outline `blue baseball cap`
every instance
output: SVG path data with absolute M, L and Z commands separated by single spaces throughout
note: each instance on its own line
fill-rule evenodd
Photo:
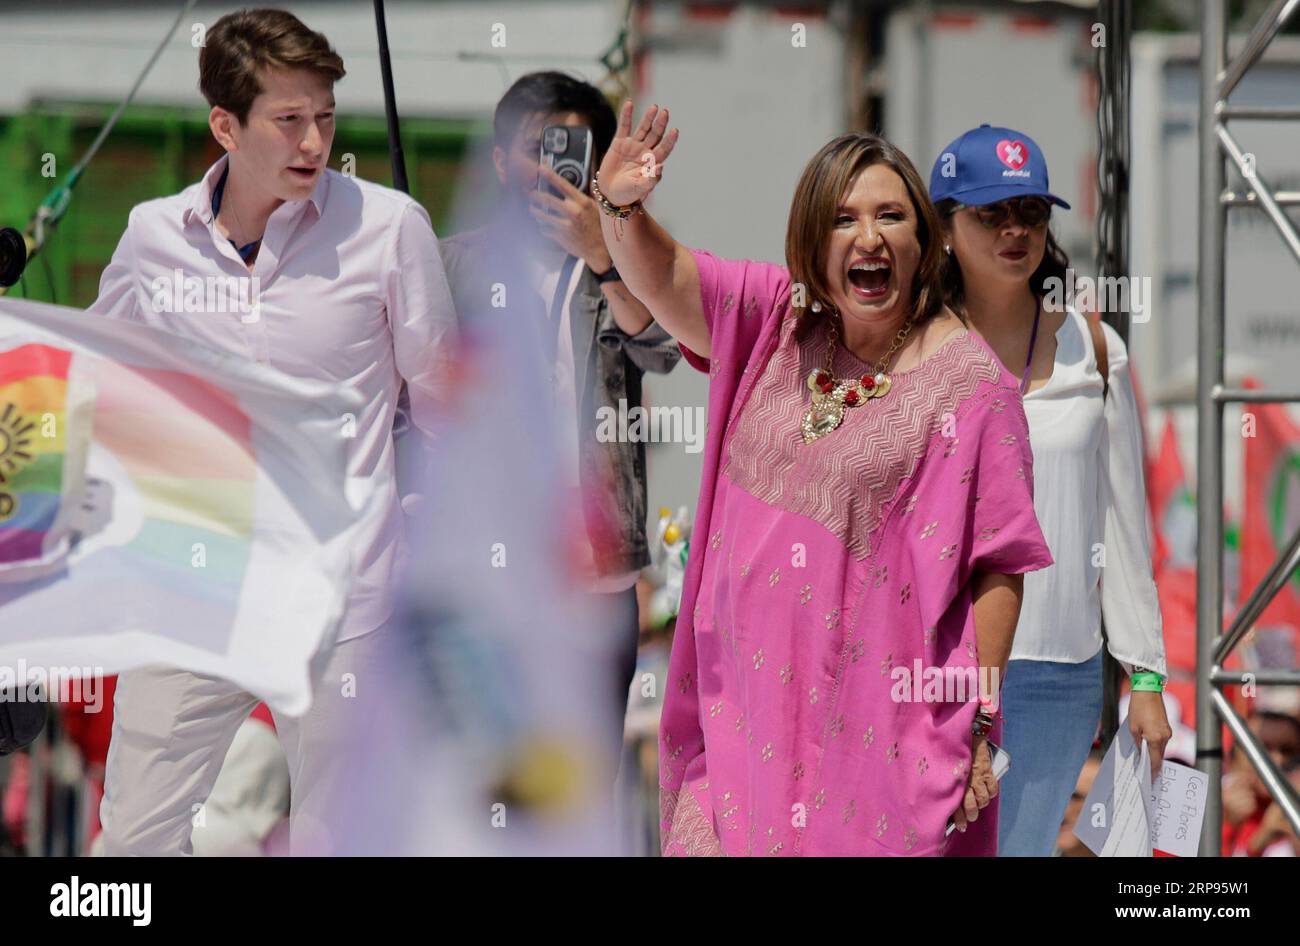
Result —
M 930 181 L 930 196 L 935 203 L 950 198 L 970 206 L 980 206 L 1018 197 L 1038 196 L 1069 210 L 1071 205 L 1050 192 L 1046 162 L 1041 150 L 1029 136 L 1011 129 L 983 124 L 957 138 L 941 152 L 932 170 Z

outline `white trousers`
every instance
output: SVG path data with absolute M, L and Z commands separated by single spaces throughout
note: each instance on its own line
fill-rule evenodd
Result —
M 226 680 L 165 667 L 149 667 L 124 673 L 118 679 L 100 815 L 106 856 L 193 854 L 192 834 L 205 828 L 204 807 L 236 733 L 258 700 Z M 290 845 L 293 855 L 382 853 L 385 838 L 366 835 L 365 808 L 384 803 L 384 779 L 398 775 L 390 760 L 373 759 L 375 745 L 366 735 L 383 721 L 392 701 L 385 627 L 337 644 L 317 661 L 312 707 L 299 719 L 274 713 L 277 732 L 290 769 Z

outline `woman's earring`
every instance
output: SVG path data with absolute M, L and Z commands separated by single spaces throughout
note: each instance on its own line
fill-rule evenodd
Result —
M 951 246 L 945 243 L 944 248 L 945 254 L 951 254 L 952 252 Z
M 811 304 L 810 308 L 813 313 L 820 313 L 822 310 L 821 302 L 814 300 Z

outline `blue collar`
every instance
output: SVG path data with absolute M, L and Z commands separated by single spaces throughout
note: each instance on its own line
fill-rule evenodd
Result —
M 221 176 L 213 190 L 211 206 L 214 222 L 218 214 L 228 175 L 229 167 L 227 166 L 223 171 Z M 256 251 L 261 241 L 260 239 L 240 247 L 233 240 L 228 241 L 246 263 Z

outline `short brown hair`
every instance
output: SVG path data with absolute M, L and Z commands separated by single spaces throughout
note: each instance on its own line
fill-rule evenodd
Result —
M 936 315 L 943 306 L 942 266 L 943 262 L 938 217 L 925 185 L 909 158 L 899 148 L 880 136 L 864 133 L 846 133 L 828 143 L 809 161 L 796 188 L 789 217 L 785 253 L 793 285 L 806 286 L 806 305 L 816 301 L 825 309 L 834 308 L 825 276 L 825 257 L 837 210 L 857 174 L 878 163 L 895 171 L 904 182 L 916 213 L 921 256 L 912 289 L 912 302 L 917 325 Z
M 310 29 L 290 12 L 273 9 L 242 10 L 222 16 L 207 32 L 200 56 L 200 89 L 210 106 L 222 108 L 236 116 L 241 125 L 245 124 L 253 102 L 263 90 L 258 72 L 268 68 L 309 69 L 335 83 L 346 75 L 342 60 L 324 35 Z

